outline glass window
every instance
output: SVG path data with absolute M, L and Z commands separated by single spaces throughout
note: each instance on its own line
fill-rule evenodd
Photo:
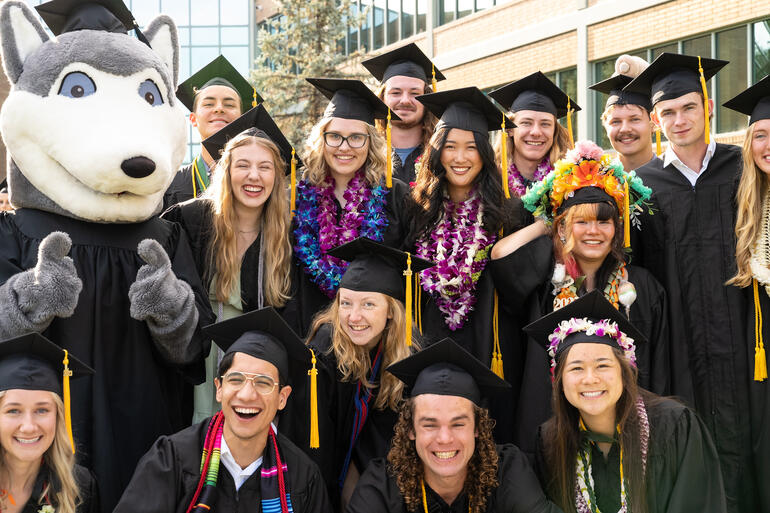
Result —
M 439 0 L 439 9 L 440 17 L 439 24 L 441 25 L 453 21 L 455 17 L 456 0 Z
M 386 4 L 385 0 L 375 0 L 373 10 L 373 49 L 378 49 L 384 46 L 385 42 L 385 36 L 384 32 L 385 28 L 384 16 Z
M 401 9 L 402 13 L 401 28 L 401 38 L 408 38 L 414 34 L 415 12 L 415 0 L 401 0 Z
M 216 0 L 190 0 L 191 4 L 191 25 L 219 25 L 219 2 Z
M 248 23 L 249 17 L 249 6 L 250 2 L 247 0 L 220 0 L 220 24 L 225 25 L 243 25 Z
M 399 40 L 398 27 L 398 17 L 399 19 L 398 7 L 401 0 L 388 0 L 387 19 L 387 43 L 390 44 Z
M 678 53 L 678 44 L 676 42 L 658 47 L 652 49 L 652 61 L 656 58 L 661 54 L 665 52 L 674 53 Z
M 161 0 L 161 12 L 168 15 L 179 25 L 189 25 L 189 17 L 190 15 L 189 4 L 187 0 Z M 136 0 L 133 0 L 135 4 Z
M 180 82 L 185 80 L 191 76 L 193 71 L 190 67 L 190 48 L 188 47 L 182 46 L 180 50 L 180 68 L 179 70 Z
M 418 33 L 426 31 L 427 14 L 428 6 L 428 0 L 417 0 L 417 21 L 416 32 Z
M 597 91 L 593 91 L 594 99 L 594 108 L 595 140 L 599 146 L 605 149 L 609 149 L 611 145 L 601 121 L 601 117 L 603 113 L 605 105 L 608 95 Z M 613 58 L 600 61 L 594 63 L 594 73 L 593 82 L 595 83 L 610 77 L 613 74 L 616 58 Z
M 770 74 L 770 20 L 758 22 L 753 25 L 753 84 L 766 76 Z
M 160 4 L 159 0 L 132 0 L 130 7 L 131 11 L 140 26 L 145 26 L 156 16 L 160 13 Z
M 483 10 L 491 7 L 495 5 L 493 0 L 476 0 L 475 5 L 476 11 Z
M 190 35 L 189 28 L 185 27 L 178 27 L 178 33 L 179 41 L 180 45 L 185 46 L 189 46 L 189 39 Z
M 240 27 L 223 27 L 220 29 L 221 41 L 221 45 L 248 45 L 249 32 L 247 26 Z
M 217 57 L 220 53 L 218 47 L 195 47 L 191 49 L 191 67 L 193 71 L 197 71 Z
M 370 30 L 372 14 L 371 10 L 371 0 L 361 0 L 361 10 L 366 13 L 365 18 L 361 25 L 360 36 L 360 48 L 363 52 L 367 52 L 371 49 L 370 42 Z
M 192 27 L 190 36 L 191 38 L 190 42 L 192 46 L 200 46 L 219 45 L 219 29 L 216 27 Z
M 700 56 L 704 58 L 711 58 L 711 34 L 684 41 L 682 46 L 684 54 L 689 55 Z
M 545 73 L 545 76 L 551 81 L 557 84 L 558 84 L 557 79 L 557 73 L 555 72 L 551 72 L 549 73 Z
M 239 47 L 225 47 L 221 48 L 221 54 L 227 58 L 236 69 L 240 73 L 245 77 L 249 77 L 249 48 L 246 46 L 241 46 Z M 196 48 L 192 51 L 198 50 Z
M 356 24 L 349 26 L 348 35 L 348 54 L 353 53 L 358 50 L 358 26 Z M 357 19 L 358 13 L 358 7 L 356 3 L 351 3 L 351 14 L 350 19 Z
M 559 87 L 574 101 L 577 97 L 577 68 L 573 68 L 559 72 Z
M 729 65 L 716 75 L 718 96 L 715 100 L 717 111 L 717 123 L 716 132 L 720 133 L 734 131 L 746 126 L 746 116 L 721 106 L 722 104 L 745 89 L 747 85 L 747 39 L 746 35 L 747 26 L 741 26 L 730 30 L 716 33 L 716 42 L 717 58 L 730 61 Z
M 473 13 L 474 5 L 474 0 L 457 0 L 457 7 L 458 11 L 457 16 L 458 19 Z

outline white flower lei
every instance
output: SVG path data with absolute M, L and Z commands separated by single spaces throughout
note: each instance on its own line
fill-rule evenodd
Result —
M 761 227 L 760 234 L 751 252 L 750 265 L 753 277 L 761 284 L 765 287 L 766 292 L 770 295 L 770 189 L 766 194 L 763 201 Z

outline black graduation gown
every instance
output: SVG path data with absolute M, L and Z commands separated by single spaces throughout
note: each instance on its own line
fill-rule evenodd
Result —
M 160 435 L 172 433 L 188 425 L 192 412 L 192 403 L 181 400 L 192 385 L 203 380 L 203 362 L 210 346 L 200 330 L 196 330 L 186 355 L 188 365 L 185 369 L 166 361 L 156 347 L 146 324 L 130 317 L 129 288 L 144 262 L 137 253 L 137 245 L 145 238 L 155 239 L 164 247 L 172 263 L 172 268 L 177 276 L 190 284 L 195 294 L 200 326 L 213 322 L 207 295 L 201 286 L 185 235 L 177 225 L 155 217 L 141 223 L 119 224 L 90 223 L 33 209 L 22 209 L 0 215 L 0 285 L 17 273 L 34 267 L 37 263 L 39 243 L 53 230 L 65 231 L 72 240 L 71 256 L 83 285 L 74 314 L 68 318 L 55 318 L 43 334 L 96 370 L 96 374 L 71 381 L 74 435 L 81 463 L 95 472 L 100 484 L 102 511 L 111 511 L 130 479 L 137 461 Z
M 537 478 L 525 456 L 513 444 L 497 445 L 499 459 L 497 477 L 499 485 L 491 494 L 487 501 L 486 513 L 530 513 L 549 512 L 554 513 L 562 511 L 547 499 L 538 482 Z M 388 470 L 385 459 L 375 459 L 370 465 L 359 481 L 346 509 L 346 513 L 408 513 L 406 505 L 400 492 L 395 478 Z M 464 513 L 468 511 L 467 498 L 463 492 L 449 508 L 426 484 L 426 497 L 428 501 L 428 511 L 432 513 L 440 511 L 444 513 Z
M 192 182 L 193 170 L 193 161 L 191 163 L 180 167 L 166 191 L 163 198 L 163 211 L 174 205 L 195 198 Z M 207 176 L 201 178 L 207 181 L 202 185 L 200 180 L 196 178 L 196 189 L 198 198 L 209 184 Z M 198 164 L 200 173 L 209 173 L 201 154 L 195 157 Z
M 113 513 L 184 513 L 192 500 L 200 477 L 201 457 L 207 429 L 211 418 L 172 435 L 160 437 L 139 463 L 132 479 Z M 288 439 L 279 432 L 277 438 L 281 458 L 288 469 L 288 490 L 294 513 L 331 513 L 331 508 L 324 487 L 323 479 L 317 466 Z M 260 470 L 255 471 L 237 491 L 232 476 L 220 461 L 216 490 L 216 500 L 212 506 L 211 513 L 258 513 L 262 511 L 260 480 Z
M 647 513 L 677 513 L 681 512 L 722 513 L 726 511 L 722 481 L 716 449 L 703 422 L 695 412 L 675 400 L 664 398 L 654 398 L 653 403 L 646 405 L 650 431 L 649 448 L 646 471 Z M 592 449 L 592 474 L 598 499 L 598 506 L 601 511 L 617 511 L 620 507 L 620 494 L 619 455 L 618 445 L 614 443 L 606 461 L 601 451 L 594 445 Z M 547 490 L 549 473 L 544 454 L 544 435 L 542 427 L 538 436 L 536 469 L 543 485 Z
M 73 473 L 79 492 L 80 499 L 78 504 L 75 509 L 76 513 L 95 513 L 99 511 L 99 496 L 97 487 L 93 476 L 89 470 L 77 464 L 73 468 Z M 51 503 L 55 508 L 56 484 L 56 480 L 52 479 L 52 471 L 44 464 L 39 473 L 33 486 L 33 490 L 30 498 L 21 510 L 22 513 L 37 513 L 47 502 L 40 504 L 38 501 L 46 485 L 50 485 L 53 489 L 49 489 L 47 496 Z
M 188 238 L 197 270 L 204 287 L 208 291 L 210 287 L 212 277 L 209 250 L 213 233 L 213 215 L 211 209 L 212 200 L 205 198 L 199 198 L 174 205 L 161 215 L 163 219 L 179 223 L 184 230 Z M 240 285 L 244 313 L 258 309 L 258 297 L 260 284 L 259 269 L 259 255 L 262 238 L 260 234 L 244 254 L 241 262 Z M 295 298 L 296 268 L 291 265 L 292 281 L 291 299 L 282 307 L 276 309 L 279 313 L 295 332 L 299 332 L 300 328 L 297 302 Z
M 638 175 L 653 192 L 651 199 L 652 215 L 646 210 L 641 217 L 641 231 L 634 230 L 633 262 L 648 269 L 666 289 L 671 321 L 671 339 L 679 342 L 671 345 L 672 393 L 683 398 L 700 413 L 713 438 L 719 454 L 730 511 L 756 511 L 750 468 L 749 402 L 746 333 L 746 300 L 739 288 L 724 285 L 735 273 L 735 195 L 742 168 L 741 150 L 736 146 L 717 144 L 714 155 L 694 186 L 672 165 L 663 168 L 663 160 L 655 159 L 637 170 Z
M 298 267 L 297 292 L 298 308 L 299 312 L 301 329 L 298 333 L 304 338 L 309 332 L 314 316 L 320 311 L 327 307 L 331 300 L 311 279 L 309 275 L 305 273 L 303 263 L 295 256 L 293 262 Z M 406 223 L 404 219 L 404 203 L 409 194 L 409 186 L 399 180 L 394 179 L 392 188 L 387 192 L 384 210 L 388 223 L 383 235 L 382 243 L 389 246 L 399 248 L 403 245 L 403 239 L 406 228 Z M 337 220 L 342 215 L 343 209 L 335 199 L 337 207 Z M 296 224 L 292 222 L 292 244 L 295 245 L 294 232 Z
M 403 162 L 400 157 L 394 150 L 392 154 L 393 172 L 393 177 L 394 177 L 408 185 L 416 180 L 415 162 L 422 154 L 424 150 L 424 146 L 420 143 L 406 158 Z
M 490 270 L 500 293 L 501 301 L 505 303 L 509 312 L 518 312 L 520 325 L 524 326 L 553 311 L 553 286 L 550 280 L 554 265 L 552 239 L 542 235 L 503 258 L 491 261 Z M 647 337 L 647 343 L 636 342 L 636 355 L 639 372 L 638 385 L 660 394 L 668 394 L 670 381 L 669 356 L 669 325 L 667 317 L 666 294 L 662 287 L 649 272 L 641 268 L 630 265 L 626 267 L 629 281 L 634 284 L 638 299 L 630 306 L 630 320 L 639 331 Z M 527 336 L 524 370 L 514 423 L 514 440 L 521 449 L 531 456 L 534 452 L 537 427 L 552 415 L 551 398 L 550 358 L 541 344 Z

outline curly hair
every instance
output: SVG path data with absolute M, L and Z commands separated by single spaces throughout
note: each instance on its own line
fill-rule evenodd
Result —
M 414 398 L 408 398 L 403 404 L 396 424 L 390 450 L 387 456 L 389 473 L 396 477 L 397 484 L 406 504 L 408 512 L 417 513 L 422 509 L 422 486 L 424 471 L 423 464 L 416 451 L 415 442 L 409 437 L 414 435 Z M 474 404 L 474 418 L 477 435 L 474 453 L 469 461 L 463 490 L 469 498 L 469 509 L 471 513 L 481 513 L 486 510 L 487 501 L 491 493 L 499 484 L 497 479 L 498 463 L 498 455 L 492 434 L 494 423 L 487 410 Z

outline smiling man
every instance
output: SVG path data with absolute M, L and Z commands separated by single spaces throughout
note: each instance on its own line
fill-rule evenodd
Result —
M 330 513 L 331 509 L 320 472 L 317 467 L 303 452 L 277 431 L 274 421 L 277 413 L 285 408 L 292 389 L 289 383 L 307 379 L 311 353 L 273 308 L 265 308 L 209 326 L 204 330 L 225 352 L 219 367 L 219 376 L 215 381 L 217 400 L 221 402 L 222 410 L 211 418 L 168 437 L 161 437 L 139 463 L 134 475 L 115 512 L 202 513 L 211 511 L 232 512 Z
M 391 366 L 387 369 L 406 384 L 411 394 L 402 407 L 387 461 L 383 459 L 374 460 L 360 479 L 347 508 L 347 513 L 397 513 L 416 512 L 429 513 L 556 512 L 561 511 L 547 500 L 525 456 L 512 444 L 496 446 L 492 437 L 493 422 L 486 409 L 480 406 L 483 397 L 510 386 L 450 339 L 445 339 Z

